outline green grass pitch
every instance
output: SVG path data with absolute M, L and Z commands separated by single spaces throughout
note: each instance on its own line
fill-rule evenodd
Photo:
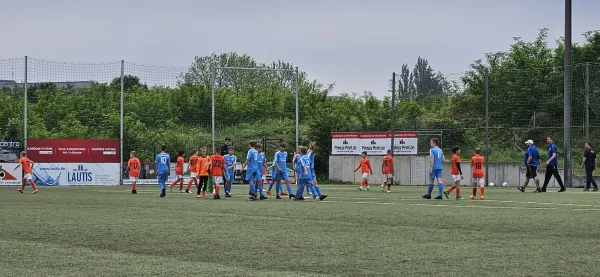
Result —
M 41 187 L 38 195 L 18 194 L 13 187 L 0 187 L 0 276 L 349 276 L 599 276 L 600 230 L 600 194 L 571 189 L 564 193 L 549 192 L 544 194 L 522 193 L 513 188 L 487 188 L 485 200 L 424 200 L 419 197 L 425 191 L 425 187 L 393 187 L 393 193 L 382 193 L 376 185 L 368 192 L 357 191 L 357 186 L 322 185 L 323 191 L 331 196 L 325 202 L 294 202 L 287 199 L 246 202 L 247 186 L 234 186 L 234 198 L 220 200 L 196 199 L 195 195 L 172 193 L 165 198 L 158 198 L 158 187 L 142 186 L 137 195 L 130 194 L 128 187 Z M 468 196 L 470 189 L 463 187 L 463 195 Z

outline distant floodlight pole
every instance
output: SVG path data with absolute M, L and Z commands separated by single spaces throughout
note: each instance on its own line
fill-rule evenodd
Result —
M 28 56 L 25 56 L 24 59 L 24 125 L 23 123 L 24 133 L 24 146 L 23 150 L 27 152 L 27 142 L 28 132 L 27 134 L 28 126 Z
M 121 155 L 120 160 L 121 166 L 119 167 L 120 173 L 120 184 L 123 185 L 123 168 L 122 164 L 125 156 L 123 152 L 124 129 L 124 70 L 125 64 L 124 60 L 121 60 L 120 84 L 120 157 Z
M 565 0 L 565 39 L 564 62 L 564 139 L 565 157 L 564 168 L 565 186 L 572 186 L 572 141 L 571 126 L 572 106 L 571 108 L 572 100 L 572 21 L 572 0 Z
M 394 146 L 395 134 L 395 129 L 396 111 L 395 107 L 396 97 L 396 74 L 397 73 L 393 72 L 392 77 L 392 83 L 391 110 L 392 108 L 391 115 L 391 143 L 392 157 L 394 156 L 395 148 L 394 150 L 395 144 Z
M 210 149 L 214 150 L 215 148 L 215 90 L 216 72 L 219 67 L 213 67 L 211 74 L 211 122 L 212 142 L 212 148 Z
M 214 143 L 215 141 L 215 118 L 214 114 L 215 106 L 215 88 L 216 70 L 243 70 L 266 71 L 287 72 L 291 72 L 295 73 L 295 98 L 296 114 L 295 125 L 296 146 L 300 145 L 299 144 L 299 71 L 298 67 L 290 69 L 277 68 L 247 67 L 228 67 L 216 66 L 213 71 L 212 90 L 212 130 L 213 150 L 215 147 Z
M 295 131 L 296 149 L 299 145 L 299 72 L 298 67 L 295 67 L 295 118 Z

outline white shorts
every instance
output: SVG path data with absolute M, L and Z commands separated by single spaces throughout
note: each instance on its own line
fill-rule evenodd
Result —
M 191 178 L 196 178 L 197 176 L 197 172 L 191 172 L 190 175 Z
M 138 177 L 133 177 L 131 176 L 129 177 L 130 181 L 135 182 L 138 180 Z
M 369 174 L 367 173 L 363 173 L 362 176 L 363 179 L 368 179 Z
M 223 176 L 214 176 L 212 177 L 213 179 L 213 183 L 216 184 L 222 184 L 223 182 Z
M 183 175 L 176 175 L 177 180 L 183 180 Z
M 477 184 L 481 185 L 479 186 L 484 186 L 485 182 L 485 178 L 477 178 L 473 177 L 472 180 L 472 184 L 476 185 Z
M 33 180 L 32 174 L 30 173 L 28 173 L 24 175 L 24 179 L 29 180 Z
M 454 182 L 459 181 L 462 179 L 460 175 L 451 175 L 452 178 Z
M 386 182 L 388 179 L 392 179 L 393 178 L 393 174 L 383 174 L 383 177 Z

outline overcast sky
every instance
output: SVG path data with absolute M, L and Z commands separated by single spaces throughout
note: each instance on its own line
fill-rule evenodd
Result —
M 258 61 L 265 62 L 281 59 L 296 65 L 310 77 L 325 83 L 336 83 L 335 93 L 372 91 L 379 96 L 387 95 L 388 81 L 393 71 L 399 71 L 403 63 L 413 65 L 419 55 L 428 59 L 434 69 L 447 73 L 463 72 L 470 63 L 491 51 L 506 50 L 516 36 L 529 40 L 533 39 L 541 28 L 549 28 L 551 43 L 564 34 L 564 0 L 327 0 L 278 1 L 272 0 L 159 0 L 109 0 L 83 1 L 8 0 L 3 2 L 0 23 L 3 28 L 0 58 L 29 56 L 47 60 L 75 62 L 109 62 L 123 60 L 143 64 L 178 66 L 190 66 L 195 56 L 232 51 L 248 54 Z M 573 10 L 573 25 L 574 41 L 582 41 L 581 33 L 587 30 L 600 29 L 600 0 L 575 0 Z M 70 74 L 55 72 L 47 76 Z M 0 68 L 0 72 L 6 72 L 7 68 Z

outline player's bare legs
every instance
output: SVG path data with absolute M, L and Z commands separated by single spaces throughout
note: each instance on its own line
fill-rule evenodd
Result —
M 529 183 L 530 179 L 531 178 L 526 178 L 525 181 L 522 186 L 518 187 L 518 190 L 522 191 L 520 192 L 525 192 L 525 190 Z

